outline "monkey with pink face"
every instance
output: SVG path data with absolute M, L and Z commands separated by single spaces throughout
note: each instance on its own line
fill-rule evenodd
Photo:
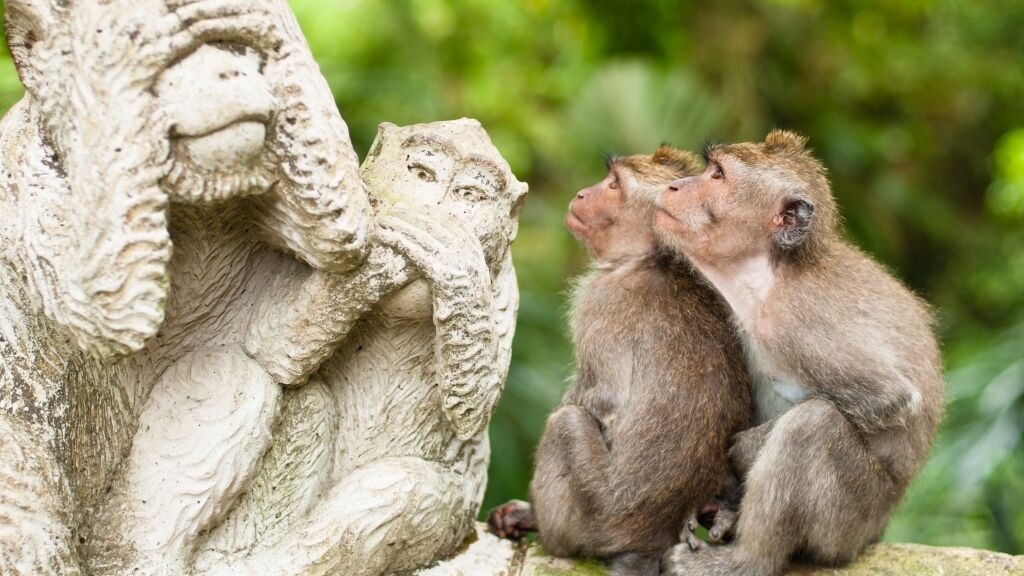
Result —
M 842 239 L 837 208 L 822 164 L 805 148 L 806 138 L 776 129 L 763 142 L 708 146 L 705 150 L 706 167 L 703 173 L 673 181 L 659 197 L 654 230 L 662 242 L 685 256 L 727 301 L 749 362 L 759 425 L 738 435 L 730 452 L 733 467 L 743 476 L 744 492 L 734 544 L 695 551 L 677 545 L 663 560 L 663 573 L 672 576 L 776 576 L 795 558 L 826 564 L 848 563 L 881 535 L 890 515 L 927 456 L 941 418 L 943 399 L 941 363 L 928 306 L 874 261 Z
M 651 229 L 657 195 L 670 181 L 700 172 L 700 161 L 694 154 L 663 146 L 653 154 L 611 158 L 605 179 L 580 191 L 570 204 L 565 225 L 593 256 L 592 268 L 578 281 L 573 296 L 571 322 L 576 364 L 574 382 L 548 421 L 537 452 L 529 502 L 513 501 L 493 510 L 488 521 L 494 534 L 516 538 L 536 529 L 546 551 L 557 556 L 587 556 L 607 560 L 613 576 L 657 576 L 662 553 L 682 539 L 685 547 L 700 548 L 694 529 L 702 511 L 718 509 L 708 533 L 713 543 L 727 540 L 733 517 L 728 505 L 734 500 L 727 452 L 732 436 L 749 425 L 753 406 L 740 343 L 730 328 L 727 307 L 681 258 L 659 244 Z

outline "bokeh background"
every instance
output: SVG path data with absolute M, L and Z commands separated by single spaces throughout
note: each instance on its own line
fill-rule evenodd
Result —
M 758 140 L 774 126 L 802 131 L 828 167 L 847 225 L 849 239 L 876 257 L 936 306 L 948 378 L 948 415 L 933 456 L 890 524 L 886 540 L 983 547 L 1024 554 L 1024 129 L 1024 1 L 923 0 L 791 0 L 692 2 L 661 0 L 291 0 L 362 157 L 382 120 L 403 124 L 467 116 L 479 119 L 531 192 L 514 249 L 522 296 L 512 367 L 503 401 L 491 426 L 493 453 L 485 508 L 526 495 L 534 448 L 547 414 L 564 391 L 572 360 L 564 322 L 567 285 L 588 260 L 561 226 L 562 211 L 575 191 L 603 176 L 603 154 L 652 151 L 662 141 L 694 149 L 706 140 Z M 22 93 L 6 52 L 0 58 L 0 110 L 5 111 Z

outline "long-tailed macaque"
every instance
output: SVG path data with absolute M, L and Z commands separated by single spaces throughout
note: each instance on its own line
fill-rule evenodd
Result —
M 657 575 L 661 555 L 684 534 L 689 546 L 700 545 L 693 531 L 700 508 L 717 495 L 729 474 L 727 451 L 731 437 L 750 422 L 752 405 L 740 344 L 731 331 L 725 305 L 694 273 L 686 262 L 659 246 L 651 228 L 656 194 L 675 178 L 697 173 L 699 162 L 695 155 L 663 146 L 654 154 L 611 159 L 607 178 L 579 192 L 569 207 L 565 225 L 593 253 L 594 266 L 577 284 L 572 302 L 572 332 L 577 364 L 575 381 L 556 410 L 549 418 L 537 454 L 530 494 L 532 505 L 514 500 L 492 512 L 491 529 L 500 535 L 516 537 L 536 526 L 543 546 L 555 556 L 588 556 L 610 560 L 613 575 Z M 727 527 L 712 527 L 719 536 Z
M 760 425 L 741 434 L 732 450 L 734 466 L 746 477 L 734 544 L 694 552 L 678 545 L 665 559 L 668 575 L 729 576 L 775 576 L 794 558 L 828 564 L 847 563 L 882 534 L 888 518 L 926 458 L 941 417 L 943 398 L 941 364 L 928 307 L 879 265 L 842 239 L 836 206 L 823 166 L 805 148 L 806 138 L 779 130 L 769 133 L 764 142 L 708 146 L 705 151 L 706 171 L 674 182 L 661 194 L 654 229 L 661 240 L 688 258 L 728 302 L 747 355 Z

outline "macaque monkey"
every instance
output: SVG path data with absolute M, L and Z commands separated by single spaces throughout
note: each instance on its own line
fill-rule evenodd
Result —
M 665 557 L 667 575 L 768 576 L 780 575 L 792 558 L 827 564 L 848 563 L 882 534 L 889 516 L 925 460 L 940 421 L 943 403 L 941 363 L 928 306 L 868 257 L 842 239 L 837 208 L 822 164 L 805 148 L 806 138 L 776 129 L 763 142 L 707 146 L 705 172 L 675 181 L 660 195 L 654 229 L 659 239 L 687 257 L 728 302 L 748 359 L 760 425 L 740 434 L 731 452 L 735 467 L 746 477 L 734 544 L 695 552 L 678 545 Z
M 498 535 L 517 537 L 536 527 L 542 545 L 555 556 L 589 556 L 609 560 L 613 575 L 657 575 L 662 554 L 679 540 L 681 529 L 690 547 L 700 545 L 693 532 L 700 509 L 718 494 L 729 473 L 727 450 L 732 436 L 749 424 L 753 405 L 740 345 L 730 329 L 725 304 L 697 277 L 686 262 L 658 245 L 651 228 L 656 194 L 675 178 L 698 173 L 697 156 L 663 146 L 654 154 L 611 159 L 607 178 L 579 192 L 569 207 L 565 225 L 593 253 L 594 267 L 576 284 L 572 309 L 572 332 L 577 363 L 575 381 L 548 422 L 537 452 L 530 504 L 513 501 L 491 512 L 490 526 Z M 719 539 L 729 527 L 712 526 Z

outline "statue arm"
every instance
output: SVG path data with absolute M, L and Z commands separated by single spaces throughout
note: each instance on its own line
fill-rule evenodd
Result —
M 266 73 L 274 87 L 279 109 L 269 146 L 281 169 L 281 178 L 270 193 L 259 199 L 261 226 L 271 244 L 292 252 L 315 268 L 337 273 L 355 269 L 367 255 L 372 227 L 372 216 L 365 187 L 359 175 L 359 162 L 351 143 L 347 126 L 339 113 L 330 90 L 307 50 L 295 50 L 282 54 L 267 64 Z M 301 32 L 290 14 L 282 17 L 278 33 L 287 39 L 283 46 L 305 46 Z
M 328 358 L 358 320 L 382 298 L 410 280 L 410 272 L 404 259 L 388 246 L 372 241 L 366 260 L 359 268 L 344 275 L 313 270 L 301 283 L 297 293 L 280 300 L 265 298 L 250 321 L 245 343 L 246 352 L 259 362 L 276 381 L 284 385 L 299 385 Z
M 443 412 L 458 437 L 465 439 L 476 435 L 485 429 L 496 406 L 507 371 L 513 325 L 518 299 L 510 261 L 503 266 L 496 283 L 492 281 L 480 243 L 456 225 L 445 226 L 445 217 L 407 210 L 401 217 L 386 216 L 380 220 L 380 236 L 398 246 L 409 261 L 430 282 L 437 344 L 438 378 Z
M 510 256 L 506 255 L 503 265 L 493 283 L 484 284 L 480 292 L 455 283 L 434 292 L 434 317 L 437 331 L 440 368 L 439 375 L 443 411 L 459 437 L 468 438 L 481 432 L 486 428 L 495 409 L 507 376 L 511 358 L 511 347 L 518 304 L 518 288 Z

